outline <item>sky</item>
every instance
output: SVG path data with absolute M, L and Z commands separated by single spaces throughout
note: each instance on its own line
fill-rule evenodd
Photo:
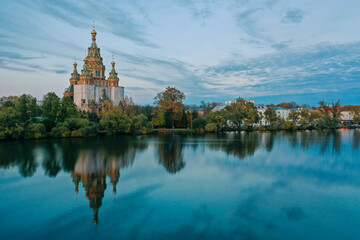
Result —
M 168 86 L 176 87 L 186 93 L 186 104 L 198 104 L 203 100 L 207 102 L 222 102 L 240 97 L 264 104 L 294 101 L 300 104 L 316 105 L 321 99 L 330 102 L 340 99 L 343 104 L 360 104 L 360 14 L 360 1 L 356 0 L 205 0 L 154 0 L 102 1 L 88 0 L 84 1 L 0 0 L 0 96 L 30 94 L 40 99 L 48 92 L 56 92 L 60 97 L 68 85 L 75 57 L 78 63 L 78 72 L 82 69 L 84 56 L 91 43 L 91 31 L 94 20 L 97 33 L 97 43 L 106 68 L 105 73 L 109 76 L 113 53 L 120 80 L 119 84 L 125 87 L 125 95 L 131 96 L 137 104 L 152 104 L 154 96 Z

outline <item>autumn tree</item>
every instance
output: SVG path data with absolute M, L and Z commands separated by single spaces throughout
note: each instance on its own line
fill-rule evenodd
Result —
M 255 106 L 252 102 L 247 101 L 243 99 L 240 99 L 225 108 L 226 114 L 225 112 L 226 119 L 231 121 L 238 129 L 243 125 L 246 129 L 247 128 L 253 124 L 258 122 L 260 119 L 260 117 L 257 110 Z
M 119 104 L 119 108 L 118 109 L 122 112 L 128 116 L 133 117 L 136 115 L 136 108 L 134 103 L 132 97 L 125 96 L 123 100 L 121 100 Z
M 174 87 L 167 87 L 165 91 L 163 92 L 158 93 L 156 97 L 154 98 L 159 108 L 164 110 L 165 111 L 170 113 L 171 120 L 172 124 L 172 128 L 174 128 L 174 121 L 176 120 L 180 120 L 182 117 L 184 105 L 182 101 L 186 98 L 184 93 Z
M 286 108 L 286 109 L 293 108 L 297 107 L 297 104 L 292 102 L 292 103 L 287 102 L 283 102 L 276 105 L 279 107 Z

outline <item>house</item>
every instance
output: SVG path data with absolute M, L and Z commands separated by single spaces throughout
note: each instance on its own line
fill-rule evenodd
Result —
M 259 112 L 259 114 L 261 118 L 259 122 L 258 121 L 259 125 L 265 126 L 270 125 L 270 123 L 265 117 L 265 112 L 267 109 L 267 107 L 265 105 L 261 104 L 255 104 L 256 107 L 258 112 Z
M 296 108 L 287 108 L 277 107 L 272 108 L 274 109 L 276 116 L 281 118 L 284 119 L 288 119 L 289 117 L 289 115 L 292 110 L 294 110 L 298 111 L 298 109 Z
M 352 111 L 342 111 L 340 115 L 340 119 L 342 124 L 349 124 L 353 122 L 354 121 L 355 113 Z

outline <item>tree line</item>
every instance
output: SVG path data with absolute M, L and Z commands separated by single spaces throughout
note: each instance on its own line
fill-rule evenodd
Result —
M 321 101 L 317 110 L 304 107 L 300 110 L 291 110 L 288 119 L 283 119 L 277 116 L 274 109 L 274 105 L 268 105 L 267 109 L 263 114 L 258 111 L 254 103 L 240 98 L 235 102 L 218 111 L 211 111 L 216 107 L 216 103 L 207 103 L 203 102 L 199 105 L 185 105 L 183 102 L 187 96 L 175 87 L 167 87 L 164 91 L 157 94 L 154 99 L 156 105 L 136 105 L 131 98 L 126 96 L 118 105 L 102 111 L 100 115 L 91 112 L 79 111 L 72 99 L 68 97 L 60 98 L 53 92 L 47 93 L 39 105 L 36 98 L 30 95 L 24 94 L 19 97 L 13 96 L 0 98 L 0 139 L 20 139 L 54 137 L 81 137 L 96 136 L 100 134 L 114 135 L 119 134 L 146 134 L 152 132 L 156 129 L 188 129 L 192 131 L 202 131 L 213 132 L 231 130 L 280 130 L 317 129 L 336 129 L 340 121 L 341 111 L 348 110 L 355 113 L 354 122 L 359 124 L 359 106 L 340 106 L 340 101 L 330 104 Z M 258 124 L 261 119 L 266 119 L 269 126 L 262 126 Z M 284 107 L 294 107 L 293 103 L 280 103 Z

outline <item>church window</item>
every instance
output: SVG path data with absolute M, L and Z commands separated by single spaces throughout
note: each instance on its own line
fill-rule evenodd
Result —
M 96 76 L 99 77 L 100 77 L 100 71 L 96 71 Z

